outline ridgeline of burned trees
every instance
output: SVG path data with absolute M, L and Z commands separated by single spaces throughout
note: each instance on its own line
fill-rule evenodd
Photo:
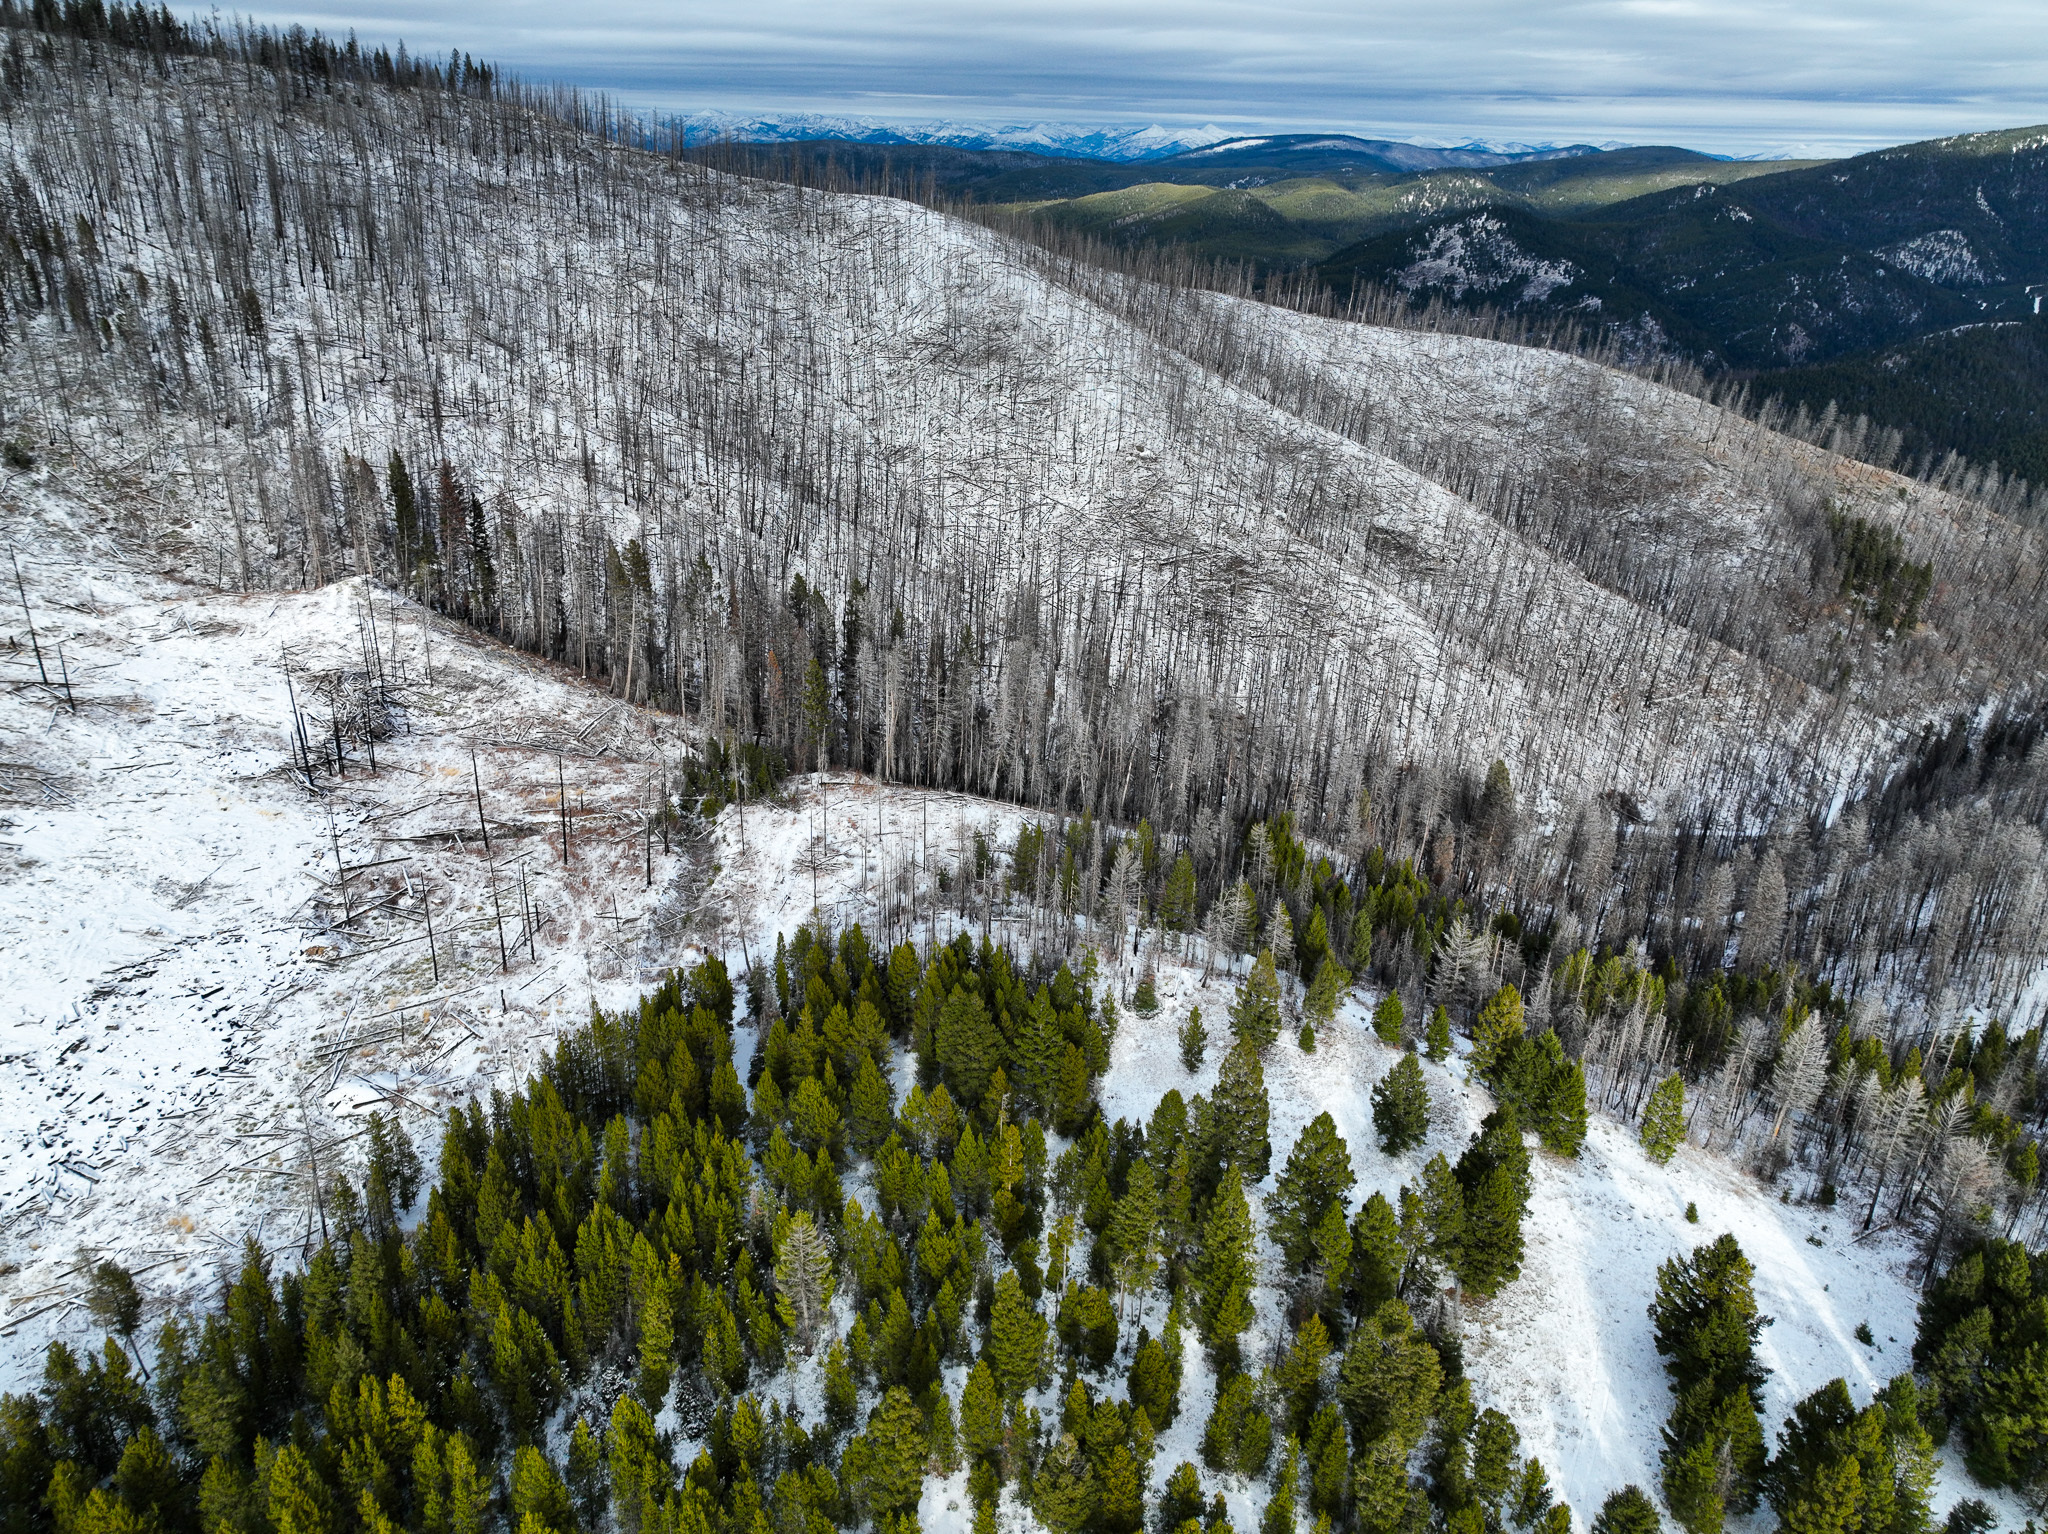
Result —
M 2009 1005 L 2043 956 L 2048 753 L 2040 744 L 2039 557 L 2032 534 L 1967 501 L 1830 502 L 1844 481 L 1812 451 L 1685 395 L 1652 396 L 1554 352 L 1514 351 L 1507 382 L 1545 402 L 1511 423 L 1451 407 L 1471 381 L 1426 359 L 1351 376 L 1313 354 L 1361 327 L 1235 303 L 1168 262 L 1122 270 L 956 226 L 902 204 L 740 180 L 660 152 L 603 102 L 507 82 L 466 58 L 435 64 L 256 30 L 188 29 L 152 12 L 7 8 L 0 116 L 11 164 L 0 278 L 14 400 L 3 423 L 20 484 L 83 485 L 175 570 L 244 590 L 365 575 L 697 721 L 722 745 L 1153 827 L 1194 858 L 1203 909 L 1236 878 L 1244 828 L 1281 812 L 1353 862 L 1376 846 L 1473 906 L 1602 952 L 1821 977 L 1843 995 L 1921 1000 L 1912 1028 L 1931 1034 L 1955 998 Z M 1729 505 L 1758 520 L 1762 545 L 1737 552 L 1705 534 Z

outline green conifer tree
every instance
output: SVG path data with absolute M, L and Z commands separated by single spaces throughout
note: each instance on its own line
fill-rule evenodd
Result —
M 1250 973 L 1240 985 L 1231 1013 L 1231 1026 L 1234 1037 L 1248 1042 L 1262 1055 L 1277 1039 L 1282 1025 L 1280 985 L 1273 951 L 1266 949 L 1260 952 Z
M 969 1373 L 960 1408 L 960 1428 L 967 1452 L 972 1459 L 982 1459 L 996 1454 L 1003 1443 L 1002 1399 L 992 1369 L 985 1358 L 976 1362 Z
M 1315 974 L 1303 1004 L 1304 1017 L 1307 1023 L 1318 1029 L 1327 1029 L 1334 1020 L 1336 1009 L 1351 981 L 1351 975 L 1331 956 L 1323 959 Z
M 1160 924 L 1169 933 L 1183 935 L 1194 930 L 1196 903 L 1196 874 L 1191 856 L 1185 850 L 1176 859 L 1168 875 L 1161 893 L 1159 905 Z
M 1353 917 L 1350 946 L 1347 956 L 1348 965 L 1354 976 L 1362 978 L 1369 975 L 1372 959 L 1374 930 L 1371 916 L 1362 910 Z
M 1655 1506 L 1641 1488 L 1631 1484 L 1608 1495 L 1592 1525 L 1592 1534 L 1661 1534 L 1661 1522 Z
M 1512 1105 L 1504 1104 L 1482 1122 L 1482 1128 L 1458 1163 L 1456 1174 L 1464 1199 L 1463 1230 L 1453 1268 L 1461 1284 L 1475 1295 L 1485 1299 L 1519 1275 L 1524 1246 L 1522 1222 L 1531 1184 L 1528 1152 L 1523 1145 L 1519 1119 Z
M 1431 1062 L 1440 1064 L 1450 1058 L 1452 1051 L 1451 1025 L 1447 1009 L 1440 1005 L 1432 1010 L 1426 1026 L 1424 1041 L 1424 1053 Z
M 1213 1199 L 1204 1228 L 1195 1278 L 1198 1298 L 1198 1321 L 1203 1339 L 1213 1346 L 1230 1344 L 1251 1324 L 1253 1317 L 1251 1294 L 1255 1282 L 1252 1223 L 1241 1172 L 1235 1164 L 1228 1169 Z
M 1345 1284 L 1346 1299 L 1352 1315 L 1369 1315 L 1397 1294 L 1407 1257 L 1400 1238 L 1399 1222 L 1390 1201 L 1377 1190 L 1368 1197 L 1355 1216 L 1350 1229 L 1350 1253 Z
M 1296 1504 L 1299 1493 L 1300 1461 L 1300 1444 L 1291 1434 L 1286 1441 L 1280 1468 L 1274 1479 L 1270 1497 L 1260 1523 L 1260 1534 L 1295 1534 Z
M 1025 1296 L 1014 1269 L 1006 1269 L 997 1281 L 985 1357 L 1004 1396 L 1016 1398 L 1036 1381 L 1042 1366 L 1048 1323 Z
M 928 1449 L 924 1420 L 908 1390 L 897 1385 L 888 1390 L 866 1428 L 862 1492 L 878 1527 L 903 1515 L 915 1513 Z
M 1670 1163 L 1684 1137 L 1686 1128 L 1683 1078 L 1674 1071 L 1652 1093 L 1645 1107 L 1639 1133 L 1640 1144 L 1650 1160 L 1661 1166 Z
M 1163 1429 L 1171 1424 L 1177 1414 L 1178 1388 L 1166 1351 L 1159 1341 L 1141 1331 L 1127 1380 L 1127 1398 L 1134 1408 L 1142 1408 L 1154 1424 Z
M 1375 1006 L 1372 1016 L 1372 1024 L 1376 1035 L 1385 1044 L 1400 1045 L 1405 1021 L 1403 1004 L 1398 992 L 1390 989 Z
M 1373 1122 L 1382 1150 L 1389 1155 L 1398 1155 L 1423 1142 L 1428 1132 L 1430 1101 L 1418 1058 L 1411 1049 L 1374 1086 L 1371 1096 Z
M 1269 1232 L 1290 1265 L 1303 1270 L 1315 1258 L 1314 1231 L 1330 1208 L 1341 1204 L 1356 1180 L 1348 1147 L 1337 1133 L 1333 1116 L 1326 1111 L 1311 1121 L 1298 1136 L 1267 1203 Z
M 894 1110 L 890 1089 L 871 1056 L 863 1056 L 849 1095 L 846 1122 L 847 1139 L 863 1155 L 872 1156 L 893 1129 Z
M 1524 1006 L 1519 991 L 1511 984 L 1502 986 L 1480 1009 L 1474 1028 L 1469 1067 L 1473 1077 L 1491 1083 L 1511 1047 L 1522 1038 L 1525 1026 Z
M 1420 1442 L 1434 1412 L 1443 1380 L 1442 1362 L 1400 1300 L 1389 1300 L 1355 1327 L 1338 1374 L 1336 1393 L 1351 1419 L 1354 1443 L 1384 1445 L 1403 1462 Z
M 1180 1029 L 1178 1038 L 1181 1062 L 1185 1070 L 1192 1073 L 1200 1068 L 1206 1051 L 1207 1031 L 1202 1021 L 1201 1009 L 1197 1007 L 1191 1009 L 1189 1016 Z
M 1242 1169 L 1247 1181 L 1261 1182 L 1270 1170 L 1269 1102 L 1257 1048 L 1249 1038 L 1240 1038 L 1232 1047 L 1221 1068 L 1210 1111 L 1212 1140 L 1211 1155 Z
M 955 987 L 938 1018 L 936 1044 L 939 1064 L 954 1099 L 971 1111 L 980 1104 L 992 1073 L 1003 1063 L 1003 1040 L 978 992 L 965 987 Z
M 1138 1159 L 1129 1170 L 1125 1195 L 1116 1203 L 1106 1235 L 1111 1267 L 1123 1295 L 1142 1293 L 1152 1280 L 1158 1251 L 1160 1202 L 1156 1176 L 1148 1160 Z

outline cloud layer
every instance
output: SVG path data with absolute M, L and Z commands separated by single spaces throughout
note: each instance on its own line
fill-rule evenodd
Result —
M 1927 4 L 1925 0 L 1571 0 L 1535 5 L 1494 0 L 1384 0 L 1364 5 L 1298 0 L 1252 6 L 1215 0 L 996 0 L 948 4 L 935 0 L 756 0 L 738 7 L 595 0 L 569 6 L 514 0 L 486 7 L 441 0 L 342 0 L 332 8 L 251 13 L 436 52 L 458 47 L 526 73 L 612 89 L 635 104 L 677 109 L 822 110 L 890 117 L 1196 122 L 1364 131 L 1393 136 L 1678 142 L 1721 153 L 1846 152 L 1945 133 L 2048 121 L 2048 8 L 2036 3 Z

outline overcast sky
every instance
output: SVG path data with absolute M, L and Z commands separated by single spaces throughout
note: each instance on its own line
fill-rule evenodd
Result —
M 844 112 L 876 117 L 1337 129 L 1443 142 L 1464 137 L 1678 143 L 1723 153 L 1846 152 L 1960 131 L 2048 122 L 2048 3 L 1938 0 L 1535 0 L 1392 0 L 1388 3 L 1224 3 L 1220 0 L 744 0 L 715 5 L 623 0 L 502 0 L 483 6 L 453 0 L 335 0 L 334 9 L 255 9 L 250 14 L 437 52 L 456 46 L 528 74 L 611 88 L 634 104 L 672 109 Z

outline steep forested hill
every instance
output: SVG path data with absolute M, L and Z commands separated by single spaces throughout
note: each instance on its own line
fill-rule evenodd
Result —
M 12 1392 L 0 1405 L 0 1527 L 8 1534 L 742 1534 L 994 1529 L 1520 1534 L 1719 1532 L 1768 1504 L 1784 1529 L 1923 1534 L 1963 1494 L 2043 1485 L 2038 1261 L 1999 1234 L 2040 1240 L 2041 1014 L 2048 936 L 2043 539 L 2017 492 L 1959 468 L 1912 480 L 1871 465 L 1902 450 L 1866 417 L 1736 408 L 1590 359 L 1461 333 L 1438 312 L 1268 303 L 1207 267 L 1010 234 L 909 200 L 760 179 L 691 159 L 598 102 L 314 38 L 0 1 L 0 503 L 20 564 L 5 650 L 0 1285 Z M 1830 232 L 1735 236 L 1766 276 Z

